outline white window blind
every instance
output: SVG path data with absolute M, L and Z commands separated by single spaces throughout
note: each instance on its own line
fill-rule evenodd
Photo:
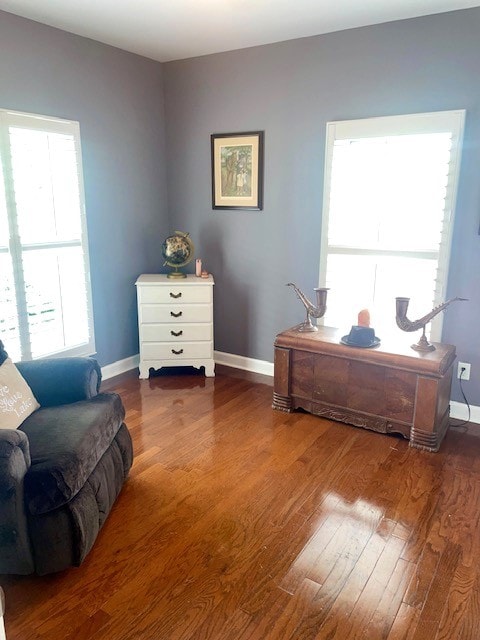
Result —
M 29 359 L 53 355 L 89 355 L 95 352 L 82 174 L 79 124 L 75 122 L 15 112 L 0 109 L 0 335 L 12 359 Z
M 349 329 L 350 325 L 356 324 L 358 311 L 368 307 L 372 316 L 372 325 L 382 336 L 399 332 L 395 322 L 395 296 L 410 297 L 408 317 L 415 320 L 445 299 L 453 217 L 465 111 L 454 111 L 328 123 L 325 174 L 325 183 L 320 264 L 320 285 L 330 288 L 325 324 Z M 440 340 L 442 314 L 438 314 L 431 327 L 432 340 Z

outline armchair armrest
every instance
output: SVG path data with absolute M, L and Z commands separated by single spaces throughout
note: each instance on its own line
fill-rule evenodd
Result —
M 5 630 L 3 618 L 5 611 L 5 598 L 4 593 L 2 588 L 0 586 L 0 640 L 6 640 Z
M 31 463 L 28 438 L 25 433 L 19 430 L 1 429 L 0 434 L 0 502 L 1 506 L 0 513 L 0 573 L 13 573 L 28 574 L 34 571 L 33 559 L 30 544 L 24 500 L 24 479 Z
M 17 447 L 22 454 L 19 458 L 23 458 L 23 463 L 27 469 L 30 467 L 31 462 L 28 438 L 23 431 L 15 429 L 0 429 L 0 460 L 10 458 L 16 449 Z M 0 487 L 2 491 L 5 487 L 4 478 L 0 477 Z
M 92 358 L 82 357 L 68 357 L 64 358 L 41 359 L 16 363 L 18 369 L 29 385 L 38 401 L 42 407 L 67 404 L 92 398 L 99 392 L 101 380 L 101 370 L 96 360 Z

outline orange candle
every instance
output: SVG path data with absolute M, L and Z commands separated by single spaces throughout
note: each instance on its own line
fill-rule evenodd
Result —
M 370 314 L 368 309 L 362 309 L 358 314 L 358 326 L 370 327 Z

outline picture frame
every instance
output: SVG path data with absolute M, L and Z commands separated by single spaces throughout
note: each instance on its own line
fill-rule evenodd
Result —
M 222 210 L 263 210 L 263 174 L 264 152 L 264 131 L 259 131 L 240 133 L 219 133 L 211 135 L 212 191 L 212 208 Z

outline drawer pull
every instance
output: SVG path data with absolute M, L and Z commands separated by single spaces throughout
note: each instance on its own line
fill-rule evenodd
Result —
M 183 330 L 176 332 L 172 330 L 170 332 L 172 336 L 178 337 L 182 335 L 183 335 Z
M 180 292 L 176 294 L 175 294 L 171 292 L 170 293 L 170 297 L 176 299 L 180 298 L 182 296 L 182 292 Z
M 179 350 L 171 349 L 173 350 L 171 350 L 173 354 L 177 355 L 181 355 L 183 352 L 183 348 Z
M 177 318 L 181 316 L 182 316 L 182 311 L 177 312 L 177 313 L 172 311 L 171 310 L 170 315 L 176 318 Z

